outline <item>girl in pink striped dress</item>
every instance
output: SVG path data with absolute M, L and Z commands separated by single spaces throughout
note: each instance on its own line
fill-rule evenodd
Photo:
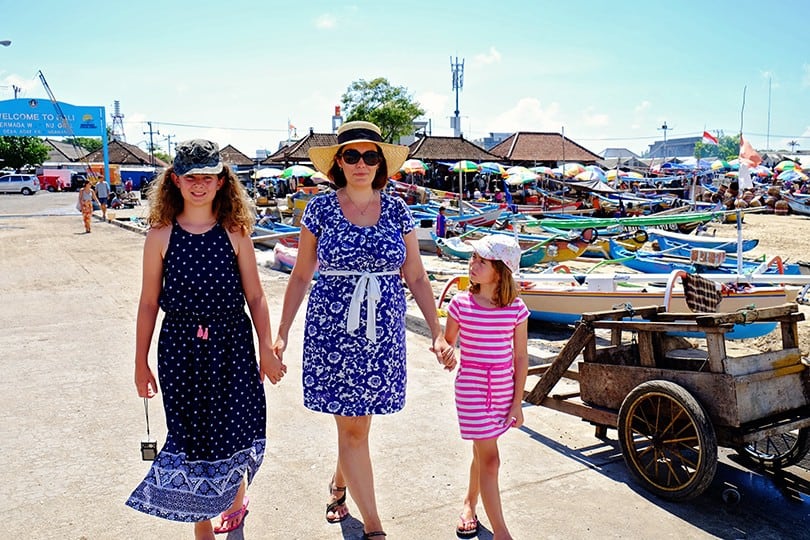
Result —
M 519 269 L 520 247 L 513 238 L 501 235 L 492 235 L 469 243 L 474 250 L 469 267 L 470 289 L 455 296 L 449 304 L 445 338 L 450 345 L 460 341 L 460 364 L 455 383 L 455 399 L 462 439 L 473 440 L 473 454 L 468 488 L 456 532 L 459 538 L 477 537 L 479 526 L 476 511 L 479 494 L 496 540 L 511 539 L 503 516 L 499 491 L 498 476 L 500 460 L 497 442 L 498 437 L 513 427 L 519 427 L 523 424 L 522 401 L 528 366 L 527 338 L 528 310 L 520 298 L 513 274 Z

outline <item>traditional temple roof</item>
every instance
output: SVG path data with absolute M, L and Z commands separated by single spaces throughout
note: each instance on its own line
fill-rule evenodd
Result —
M 491 149 L 490 153 L 497 155 L 500 159 L 517 162 L 546 163 L 552 165 L 565 161 L 592 164 L 602 159 L 601 157 L 568 138 L 563 136 L 559 133 L 543 132 L 517 132 Z
M 254 165 L 254 161 L 230 144 L 220 150 L 220 155 L 223 162 L 230 165 L 245 166 L 250 166 Z
M 59 141 L 45 138 L 42 142 L 49 147 L 49 153 L 48 158 L 44 161 L 57 163 L 74 162 L 79 160 L 89 153 L 85 148 L 62 141 Z
M 154 157 L 154 162 L 152 162 L 152 157 L 137 146 L 116 140 L 108 142 L 109 164 L 128 165 L 137 165 L 148 166 L 152 165 L 165 168 L 169 165 L 157 157 Z M 85 159 L 91 162 L 103 162 L 103 150 L 100 149 L 88 155 Z
M 310 159 L 308 153 L 309 148 L 313 146 L 329 146 L 337 144 L 337 135 L 333 133 L 315 133 L 311 131 L 304 137 L 296 141 L 291 141 L 273 154 L 269 156 L 260 163 L 263 165 L 289 165 L 295 163 L 310 163 Z

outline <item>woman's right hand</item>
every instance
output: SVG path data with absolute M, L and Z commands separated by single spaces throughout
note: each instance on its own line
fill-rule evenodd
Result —
M 152 398 L 157 394 L 158 390 L 157 381 L 152 371 L 147 364 L 136 363 L 135 374 L 134 378 L 138 396 L 144 398 Z

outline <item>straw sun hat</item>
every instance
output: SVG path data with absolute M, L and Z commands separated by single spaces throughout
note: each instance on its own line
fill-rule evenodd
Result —
M 350 143 L 367 142 L 379 145 L 387 165 L 387 176 L 390 177 L 397 173 L 407 158 L 409 151 L 408 146 L 390 144 L 383 142 L 380 130 L 375 124 L 363 121 L 351 121 L 343 124 L 338 130 L 337 134 L 338 144 L 329 146 L 317 146 L 309 148 L 309 156 L 315 168 L 327 176 L 334 162 L 336 154 L 341 147 Z

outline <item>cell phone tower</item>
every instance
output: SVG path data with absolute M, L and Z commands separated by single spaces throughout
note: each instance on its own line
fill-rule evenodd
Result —
M 460 64 L 457 56 L 454 63 L 453 57 L 451 57 L 452 87 L 455 92 L 455 116 L 451 118 L 451 126 L 454 130 L 454 137 L 461 137 L 461 127 L 459 105 L 459 92 L 463 87 L 464 58 L 462 58 Z
M 114 103 L 112 118 L 112 139 L 117 141 L 126 142 L 126 140 L 123 123 L 124 115 L 121 113 L 119 100 L 115 100 Z

